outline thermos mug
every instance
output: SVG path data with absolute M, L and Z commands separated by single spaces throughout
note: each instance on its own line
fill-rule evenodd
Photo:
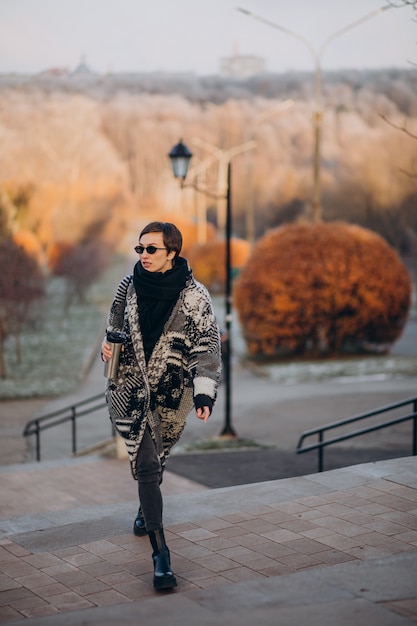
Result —
M 105 363 L 104 376 L 110 379 L 116 378 L 118 373 L 119 365 L 119 361 L 121 349 L 125 341 L 126 337 L 125 333 L 116 331 L 108 331 L 107 334 L 107 340 L 112 346 L 112 355 L 110 359 Z

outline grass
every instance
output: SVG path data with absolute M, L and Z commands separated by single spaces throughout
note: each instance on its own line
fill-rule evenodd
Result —
M 417 358 L 388 355 L 374 356 L 369 355 L 325 360 L 318 360 L 277 363 L 259 363 L 254 364 L 247 361 L 247 365 L 255 368 L 258 374 L 269 378 L 277 382 L 287 384 L 293 383 L 316 382 L 332 379 L 337 380 L 359 380 L 363 379 L 381 381 L 400 376 L 414 376 L 417 372 Z
M 200 441 L 187 444 L 182 448 L 183 452 L 197 451 L 202 452 L 228 450 L 232 449 L 263 448 L 269 447 L 250 439 L 240 438 L 217 438 L 208 440 Z
M 21 363 L 17 362 L 14 337 L 9 337 L 5 346 L 5 354 L 7 377 L 0 380 L 0 400 L 58 396 L 71 392 L 79 383 L 83 376 L 94 346 L 103 335 L 107 311 L 112 300 L 117 283 L 123 274 L 125 261 L 119 259 L 105 272 L 102 278 L 89 292 L 85 303 L 78 303 L 71 306 L 68 314 L 64 314 L 65 284 L 62 279 L 54 278 L 48 282 L 46 298 L 41 305 L 41 319 L 28 324 L 21 338 L 21 346 L 22 356 Z

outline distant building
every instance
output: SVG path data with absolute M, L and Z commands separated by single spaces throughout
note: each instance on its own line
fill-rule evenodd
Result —
M 220 71 L 222 76 L 234 78 L 247 78 L 254 75 L 264 73 L 266 70 L 266 64 L 263 58 L 253 55 L 240 55 L 235 45 L 234 48 L 234 54 L 230 57 L 225 57 L 220 60 Z
M 64 67 L 51 67 L 39 73 L 39 76 L 46 77 L 58 77 L 67 76 L 69 72 L 68 68 Z
M 80 63 L 72 71 L 65 67 L 52 67 L 45 70 L 39 73 L 39 76 L 43 77 L 52 78 L 59 78 L 63 77 L 73 79 L 88 79 L 96 76 L 95 72 L 91 70 L 86 61 L 84 54 L 81 58 Z
M 71 77 L 87 78 L 92 76 L 95 74 L 94 73 L 88 65 L 86 61 L 85 55 L 83 55 L 79 64 L 70 74 Z

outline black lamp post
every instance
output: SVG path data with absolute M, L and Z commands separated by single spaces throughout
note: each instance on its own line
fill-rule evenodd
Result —
M 227 187 L 225 196 L 220 196 L 226 199 L 226 244 L 225 267 L 226 278 L 225 287 L 225 328 L 224 355 L 225 387 L 225 413 L 224 426 L 220 434 L 221 437 L 228 438 L 236 438 L 237 436 L 231 422 L 231 354 L 232 346 L 231 342 L 232 314 L 231 245 L 232 218 L 231 205 L 231 163 L 228 159 L 227 168 Z M 181 140 L 169 151 L 169 156 L 174 176 L 180 179 L 182 187 L 186 186 L 184 183 L 192 156 L 191 152 Z M 193 187 L 195 190 L 212 197 L 219 198 L 219 196 L 203 189 L 199 189 L 196 185 L 192 184 L 187 186 Z

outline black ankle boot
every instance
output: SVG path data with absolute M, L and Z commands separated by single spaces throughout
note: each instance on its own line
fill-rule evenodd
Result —
M 138 513 L 136 519 L 135 518 L 133 529 L 133 533 L 137 536 L 144 536 L 148 534 L 146 528 L 145 523 L 142 512 L 141 507 L 139 507 Z
M 148 534 L 153 550 L 152 556 L 154 564 L 154 574 L 153 585 L 156 590 L 169 589 L 177 586 L 177 582 L 174 574 L 171 568 L 170 561 L 170 553 L 165 541 L 163 529 L 153 531 L 149 531 Z

